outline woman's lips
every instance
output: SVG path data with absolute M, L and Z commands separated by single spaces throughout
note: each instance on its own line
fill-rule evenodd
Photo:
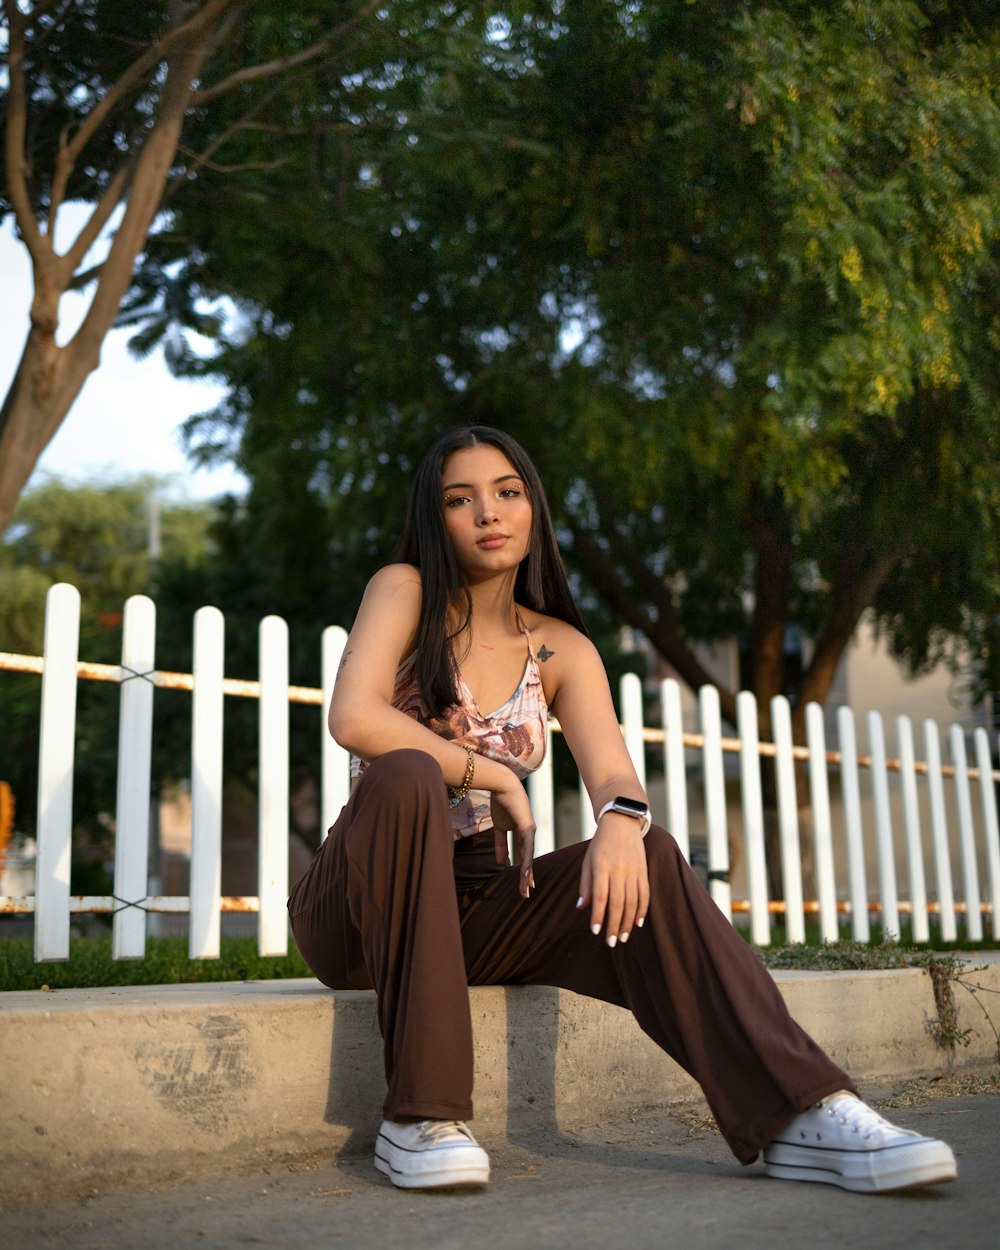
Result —
M 494 549 L 503 546 L 508 540 L 507 535 L 495 534 L 483 538 L 477 541 L 477 546 L 483 549 Z

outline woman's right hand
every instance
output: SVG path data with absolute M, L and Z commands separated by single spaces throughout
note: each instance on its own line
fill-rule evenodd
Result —
M 536 828 L 527 793 L 521 781 L 508 769 L 509 779 L 502 787 L 491 791 L 491 811 L 495 836 L 496 859 L 499 865 L 510 864 L 508 834 L 512 831 L 519 867 L 519 892 L 526 900 L 535 884 L 532 869 Z

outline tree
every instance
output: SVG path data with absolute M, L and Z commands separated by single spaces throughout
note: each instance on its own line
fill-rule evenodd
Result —
M 463 114 L 473 143 L 445 124 L 371 128 L 351 152 L 299 154 L 311 177 L 309 197 L 290 199 L 284 170 L 227 183 L 229 214 L 249 221 L 237 236 L 212 221 L 211 206 L 192 196 L 179 218 L 200 243 L 197 276 L 245 301 L 241 336 L 207 365 L 232 381 L 220 410 L 190 426 L 202 454 L 232 454 L 267 491 L 271 516 L 307 495 L 333 520 L 316 537 L 353 531 L 384 559 L 414 457 L 431 430 L 460 418 L 492 421 L 522 435 L 548 475 L 574 567 L 610 609 L 641 631 L 692 687 L 711 679 L 695 644 L 740 636 L 766 735 L 770 696 L 790 693 L 800 731 L 806 702 L 826 699 L 840 658 L 864 610 L 873 610 L 898 654 L 915 669 L 940 659 L 952 638 L 969 640 L 983 681 L 999 679 L 989 631 L 1000 571 L 996 283 L 1000 118 L 998 21 L 975 4 L 899 0 L 650 6 L 581 1 L 571 7 L 536 5 L 499 11 L 474 59 L 446 78 L 420 79 L 424 116 Z M 482 82 L 488 51 L 503 53 L 504 109 Z M 801 674 L 792 671 L 784 640 L 795 625 L 811 639 Z M 251 221 L 239 205 L 280 195 L 289 213 Z M 351 228 L 332 239 L 319 226 L 338 205 Z M 385 90 L 361 99 L 358 111 L 385 109 Z M 735 689 L 721 689 L 724 715 L 735 721 Z M 192 270 L 179 260 L 178 290 Z
M 12 212 L 32 262 L 34 290 L 27 338 L 18 369 L 0 411 L 0 534 L 7 527 L 16 501 L 38 459 L 98 362 L 103 339 L 115 322 L 151 226 L 178 189 L 209 171 L 219 171 L 219 151 L 239 129 L 263 124 L 258 120 L 283 92 L 294 92 L 299 67 L 325 65 L 352 52 L 351 37 L 376 13 L 377 0 L 297 4 L 292 10 L 251 0 L 165 0 L 140 6 L 125 0 L 84 0 L 78 3 L 4 1 L 7 82 L 4 97 L 5 190 L 0 212 Z M 60 298 L 67 290 L 94 287 L 84 322 L 67 344 L 57 343 Z M 60 209 L 73 198 L 93 205 L 89 218 L 65 253 L 56 252 L 55 235 Z M 105 258 L 91 267 L 88 254 L 119 209 L 123 209 Z M 193 150 L 182 143 L 193 119 L 202 143 Z M 219 101 L 235 101 L 224 126 L 217 125 Z M 187 324 L 205 324 L 204 311 Z

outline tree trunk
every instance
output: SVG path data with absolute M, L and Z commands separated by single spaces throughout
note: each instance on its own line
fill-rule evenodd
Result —
M 72 282 L 74 265 L 55 254 L 52 238 L 34 229 L 31 246 L 35 292 L 30 315 L 31 326 L 15 376 L 0 413 L 0 534 L 7 528 L 17 501 L 38 460 L 78 396 L 89 374 L 99 365 L 101 343 L 113 325 L 164 192 L 177 149 L 191 94 L 210 45 L 209 29 L 175 44 L 166 59 L 166 77 L 155 124 L 137 159 L 123 218 L 103 266 L 90 307 L 74 338 L 62 348 L 55 343 L 59 300 Z
M 187 111 L 246 84 L 269 78 L 317 60 L 379 7 L 378 0 L 367 0 L 309 45 L 259 64 L 244 66 L 212 84 L 203 81 L 206 62 L 227 33 L 234 15 L 247 7 L 244 0 L 174 0 L 167 6 L 166 25 L 156 41 L 139 50 L 137 57 L 95 103 L 89 114 L 67 126 L 59 143 L 47 206 L 32 198 L 28 180 L 35 156 L 31 149 L 30 93 L 25 70 L 27 39 L 41 6 L 27 12 L 5 0 L 8 34 L 5 152 L 6 193 L 33 266 L 34 293 L 28 335 L 15 377 L 0 410 L 0 535 L 7 528 L 18 498 L 41 455 L 99 362 L 101 345 L 114 324 L 132 280 L 135 265 L 173 174 Z M 140 128 L 145 135 L 113 171 L 87 225 L 64 256 L 54 250 L 55 222 L 72 173 L 91 139 L 115 109 L 143 83 L 157 83 L 158 98 L 153 120 L 147 131 L 145 114 Z M 101 264 L 90 308 L 74 338 L 62 348 L 56 345 L 59 299 L 72 286 L 87 253 L 120 202 L 127 205 L 105 261 Z M 186 160 L 187 175 L 198 168 L 200 157 Z M 225 133 L 210 145 L 214 152 Z
M 773 741 L 771 718 L 771 700 L 783 691 L 785 674 L 785 643 L 788 603 L 792 582 L 793 554 L 790 523 L 779 500 L 762 496 L 757 499 L 748 519 L 748 526 L 755 548 L 754 589 L 754 609 L 750 636 L 751 686 L 757 702 L 758 734 L 761 741 Z M 760 760 L 766 861 L 769 897 L 782 898 L 781 850 L 775 766 L 772 757 L 762 756 Z

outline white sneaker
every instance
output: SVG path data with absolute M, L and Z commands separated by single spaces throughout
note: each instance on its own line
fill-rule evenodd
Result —
M 958 1171 L 952 1150 L 943 1142 L 895 1126 L 847 1091 L 835 1094 L 791 1121 L 763 1151 L 766 1172 L 769 1176 L 833 1184 L 854 1192 L 883 1192 L 955 1180 Z
M 375 1167 L 399 1187 L 411 1189 L 434 1188 L 486 1184 L 489 1180 L 489 1159 L 464 1122 L 451 1120 L 427 1120 L 410 1124 L 401 1124 L 387 1120 L 381 1124 L 375 1147 Z

